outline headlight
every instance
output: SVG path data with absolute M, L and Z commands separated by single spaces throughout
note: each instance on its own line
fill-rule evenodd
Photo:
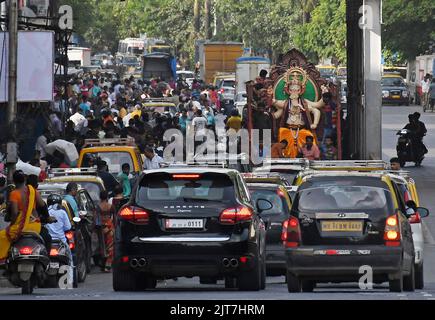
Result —
M 409 92 L 407 91 L 402 91 L 402 96 L 404 97 L 408 97 L 409 96 Z
M 382 91 L 382 94 L 383 98 L 388 98 L 390 94 L 389 91 Z

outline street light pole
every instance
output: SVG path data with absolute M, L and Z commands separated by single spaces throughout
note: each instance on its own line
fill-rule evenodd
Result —
M 7 147 L 7 155 L 8 177 L 9 181 L 12 181 L 12 175 L 14 171 L 17 160 L 17 145 L 15 140 L 16 134 L 16 127 L 15 123 L 17 111 L 17 60 L 18 38 L 18 0 L 9 0 L 9 22 L 8 26 L 9 36 L 9 64 L 8 87 L 8 100 L 7 117 L 9 132 L 9 139 Z

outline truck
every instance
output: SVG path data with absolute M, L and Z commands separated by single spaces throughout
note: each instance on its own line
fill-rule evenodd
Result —
M 232 73 L 236 73 L 236 60 L 243 55 L 244 51 L 243 43 L 235 42 L 217 42 L 200 40 L 196 42 L 196 62 L 199 62 L 199 77 L 207 83 L 212 83 L 215 74 L 219 72 Z
M 91 50 L 90 48 L 80 47 L 72 47 L 68 48 L 68 56 L 69 66 L 72 67 L 72 66 L 77 67 L 90 66 L 91 64 Z
M 241 57 L 236 60 L 236 94 L 246 91 L 246 82 L 254 80 L 259 76 L 260 71 L 264 69 L 269 72 L 270 70 L 270 60 L 266 58 L 262 57 Z
M 173 54 L 171 46 L 164 40 L 160 39 L 150 38 L 146 38 L 145 40 L 144 38 L 145 48 L 145 53 L 164 53 Z
M 176 80 L 176 62 L 175 58 L 171 54 L 165 53 L 160 53 L 156 53 L 144 54 L 142 58 L 142 75 L 144 80 L 149 80 L 157 77 L 167 82 Z

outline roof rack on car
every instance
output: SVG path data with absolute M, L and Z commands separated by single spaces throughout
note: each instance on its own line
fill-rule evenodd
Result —
M 390 167 L 387 163 L 381 160 L 340 160 L 336 161 L 309 161 L 309 169 L 320 170 L 335 170 L 356 171 L 360 170 L 363 171 L 369 171 L 386 170 Z
M 264 160 L 264 164 L 262 165 L 309 165 L 309 161 L 305 159 L 301 159 L 283 158 L 270 158 Z
M 411 178 L 411 173 L 410 171 L 402 170 L 382 170 L 381 173 L 386 173 L 400 176 L 407 179 L 410 178 Z
M 166 162 L 161 164 L 161 167 L 190 167 L 188 166 L 197 167 L 207 167 L 224 168 L 226 167 L 226 163 L 223 162 L 219 163 L 198 162 L 187 162 L 189 163 L 183 162 L 176 162 L 170 163 Z
M 85 139 L 84 147 L 91 147 L 110 146 L 136 146 L 135 140 L 132 138 L 112 138 L 108 139 Z
M 89 175 L 96 176 L 98 175 L 97 170 L 96 168 L 68 168 L 64 169 L 58 168 L 52 168 L 54 169 L 50 169 L 49 174 L 48 174 L 50 178 L 55 177 L 65 176 L 76 175 Z
M 255 178 L 282 178 L 279 173 L 275 172 L 250 172 L 246 173 L 241 173 L 242 177 L 246 179 Z

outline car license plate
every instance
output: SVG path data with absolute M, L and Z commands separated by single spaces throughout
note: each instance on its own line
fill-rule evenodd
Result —
M 201 219 L 166 219 L 166 229 L 203 229 L 204 225 L 204 221 Z
M 50 269 L 59 269 L 60 264 L 55 262 L 50 262 Z
M 395 99 L 399 99 L 402 98 L 398 95 L 393 95 L 392 98 Z
M 322 221 L 321 224 L 321 228 L 323 232 L 362 232 L 363 226 L 363 222 L 361 221 Z

